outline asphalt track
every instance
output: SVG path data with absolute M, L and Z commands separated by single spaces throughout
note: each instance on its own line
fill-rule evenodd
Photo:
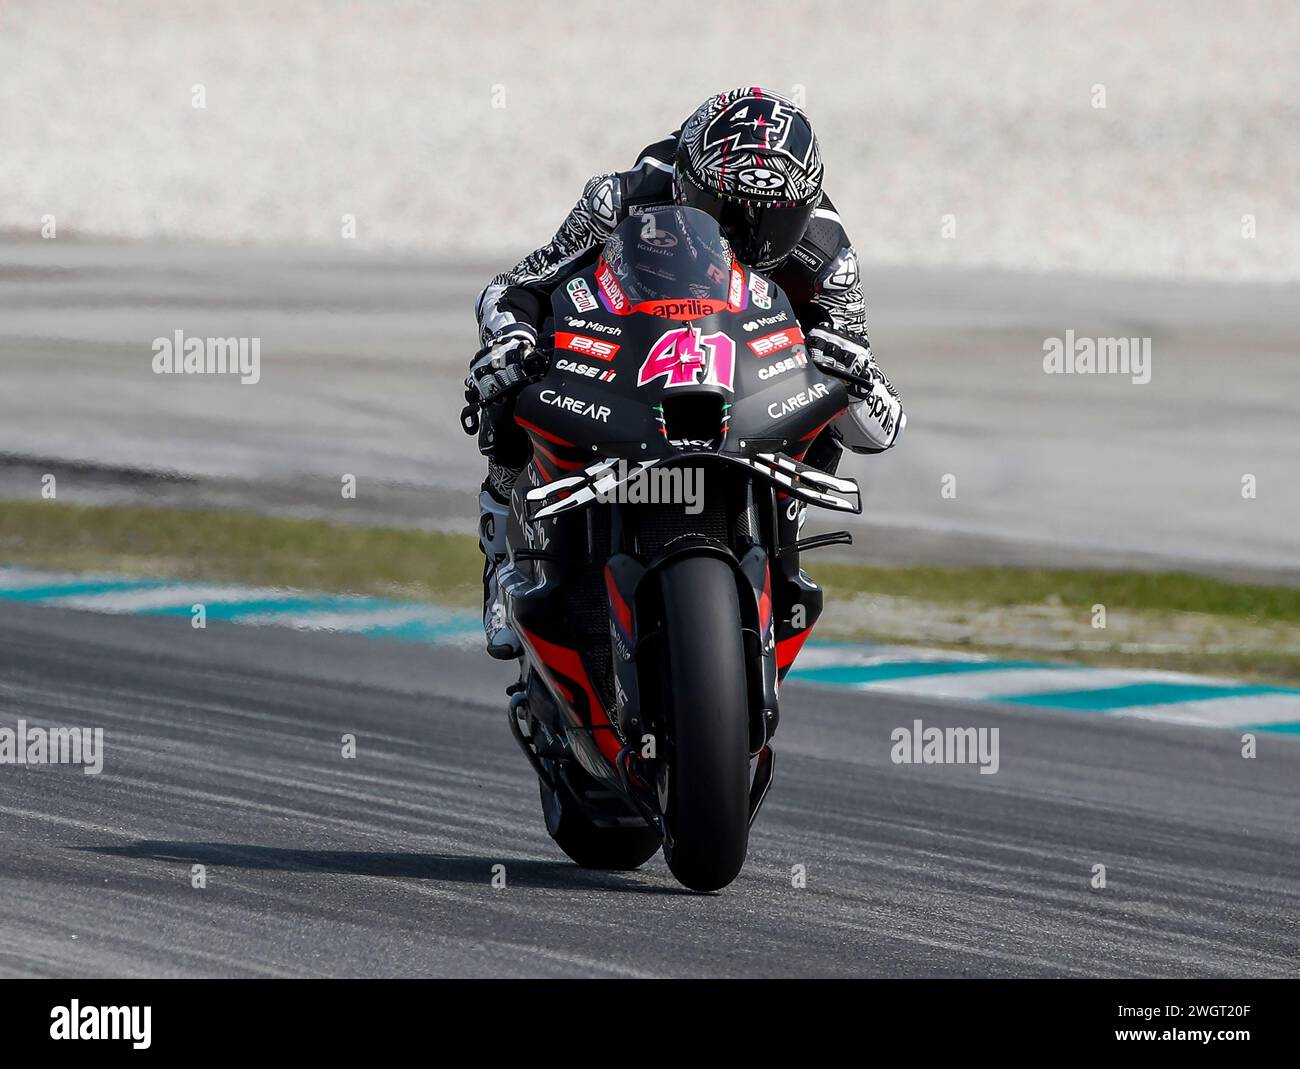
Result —
M 0 975 L 157 976 L 1295 976 L 1300 931 L 1300 739 L 1262 736 L 1258 758 L 1243 760 L 1235 732 L 994 706 L 964 706 L 793 685 L 785 689 L 776 783 L 754 831 L 748 865 L 735 885 L 712 897 L 681 892 L 658 857 L 636 874 L 585 873 L 566 862 L 543 832 L 533 777 L 510 737 L 502 713 L 508 670 L 472 650 L 211 623 L 195 632 L 185 618 L 115 617 L 0 604 L 0 724 L 102 725 L 107 750 L 101 775 L 66 767 L 0 767 Z M 893 765 L 888 732 L 918 718 L 928 726 L 999 727 L 1002 765 L 995 776 L 970 767 Z M 207 888 L 191 887 L 191 865 L 206 866 Z M 1089 886 L 1094 864 L 1106 865 L 1106 889 Z M 341 757 L 343 734 L 356 735 L 357 758 Z M 791 886 L 794 865 L 806 867 L 806 888 Z M 504 865 L 505 888 L 491 886 L 495 866 Z

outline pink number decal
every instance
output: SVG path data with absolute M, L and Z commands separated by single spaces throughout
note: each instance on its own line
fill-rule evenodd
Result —
M 710 366 L 705 381 L 733 392 L 735 361 L 735 346 L 733 341 L 727 334 L 719 332 L 705 337 L 701 339 L 711 352 Z
M 661 377 L 666 377 L 665 388 L 699 384 L 701 371 L 705 372 L 704 383 L 721 386 L 729 391 L 733 390 L 735 360 L 735 346 L 731 338 L 724 333 L 716 333 L 701 337 L 698 328 L 686 327 L 668 331 L 656 341 L 639 371 L 638 386 L 643 386 Z

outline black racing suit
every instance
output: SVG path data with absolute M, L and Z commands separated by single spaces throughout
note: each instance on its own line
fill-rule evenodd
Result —
M 522 322 L 539 332 L 550 312 L 552 291 L 571 275 L 594 262 L 606 238 L 628 215 L 673 204 L 672 162 L 678 139 L 676 133 L 646 148 L 630 171 L 593 176 L 552 240 L 488 283 L 475 304 L 482 345 Z M 857 258 L 830 199 L 824 195 L 803 236 L 787 260 L 766 274 L 786 293 L 805 332 L 817 326 L 829 327 L 869 347 Z M 518 472 L 527 461 L 527 439 L 513 424 L 512 404 L 492 404 L 483 414 L 479 448 L 489 457 L 489 481 L 495 493 L 504 500 Z M 841 419 L 819 437 L 807 454 L 807 463 L 832 472 L 840 460 L 840 441 L 857 451 L 877 451 L 854 437 L 852 422 Z

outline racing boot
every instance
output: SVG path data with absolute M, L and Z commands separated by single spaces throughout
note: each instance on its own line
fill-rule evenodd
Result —
M 485 556 L 483 583 L 484 591 L 484 627 L 488 654 L 493 658 L 507 660 L 518 658 L 523 653 L 518 638 L 507 617 L 505 607 L 500 594 L 500 578 L 513 567 L 509 561 L 507 543 L 507 522 L 510 506 L 495 495 L 491 486 L 486 481 L 479 497 L 480 512 L 479 529 L 480 546 Z

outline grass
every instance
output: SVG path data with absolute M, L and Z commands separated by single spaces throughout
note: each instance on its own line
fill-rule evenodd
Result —
M 1008 656 L 1188 671 L 1292 684 L 1300 682 L 1300 631 L 1300 590 L 1232 582 L 1187 574 L 998 568 L 882 567 L 813 561 L 809 568 L 827 592 L 828 605 L 850 607 L 856 595 L 906 598 L 907 615 L 924 622 L 944 612 L 1006 610 L 1007 629 L 994 625 L 1000 644 L 976 641 L 978 626 L 969 640 L 954 641 L 939 634 L 910 634 L 910 640 Z M 455 606 L 475 606 L 480 596 L 481 558 L 473 535 L 335 525 L 321 521 L 222 512 L 174 510 L 141 506 L 80 506 L 46 502 L 0 502 L 0 565 L 222 582 L 423 600 Z M 1126 614 L 1158 632 L 1193 619 L 1215 629 L 1219 646 L 1226 633 L 1231 649 L 1206 652 L 1191 647 L 1144 653 L 1094 647 L 1092 640 L 1064 652 L 1018 643 L 1017 634 L 1033 638 L 1044 605 L 1085 621 L 1096 603 Z M 872 618 L 841 614 L 846 623 L 837 632 L 831 612 L 822 636 L 898 639 Z M 1089 629 L 1086 639 L 1102 637 Z
M 998 567 L 915 567 L 891 568 L 832 563 L 816 566 L 817 580 L 829 590 L 842 594 L 879 594 L 909 597 L 936 604 L 999 607 L 1044 604 L 1074 605 L 1087 612 L 1095 603 L 1132 612 L 1170 612 L 1203 613 L 1259 622 L 1300 623 L 1300 588 L 1258 586 L 1183 573 L 1141 573 L 1088 570 L 1021 569 Z
M 125 574 L 409 598 L 455 605 L 472 605 L 481 595 L 482 559 L 474 537 L 442 533 L 335 525 L 315 520 L 268 517 L 239 513 L 174 510 L 135 506 L 85 506 L 29 502 L 0 504 L 0 563 L 61 570 Z

